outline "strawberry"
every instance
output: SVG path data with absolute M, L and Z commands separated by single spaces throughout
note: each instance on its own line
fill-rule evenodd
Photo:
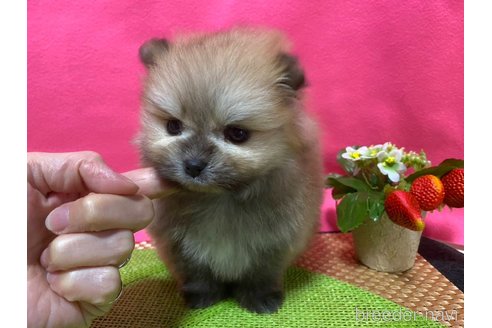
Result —
M 421 209 L 425 211 L 430 211 L 435 209 L 439 207 L 443 201 L 445 196 L 444 186 L 443 185 L 439 178 L 433 175 L 425 175 L 416 179 L 412 184 L 410 189 L 410 193 L 415 197 L 418 202 Z
M 444 203 L 450 207 L 459 208 L 464 208 L 464 168 L 458 168 L 452 170 L 443 177 L 441 178 L 444 188 L 445 192 Z
M 393 222 L 403 227 L 416 231 L 421 231 L 424 229 L 425 225 L 421 217 L 421 210 L 417 201 L 411 193 L 401 190 L 395 190 L 388 195 L 384 204 L 387 215 Z

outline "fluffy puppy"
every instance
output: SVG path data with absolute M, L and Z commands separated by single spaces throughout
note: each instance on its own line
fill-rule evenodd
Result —
M 275 312 L 283 302 L 282 277 L 286 269 L 306 246 L 317 227 L 322 190 L 321 163 L 319 156 L 315 126 L 302 109 L 299 92 L 304 86 L 304 75 L 295 58 L 289 55 L 283 37 L 276 32 L 242 28 L 217 33 L 179 38 L 172 42 L 154 38 L 140 47 L 140 58 L 148 70 L 144 88 L 140 135 L 138 141 L 143 163 L 153 167 L 162 179 L 175 183 L 177 192 L 156 202 L 157 217 L 149 229 L 160 255 L 178 280 L 185 301 L 190 308 L 206 307 L 231 295 L 246 309 L 260 313 Z

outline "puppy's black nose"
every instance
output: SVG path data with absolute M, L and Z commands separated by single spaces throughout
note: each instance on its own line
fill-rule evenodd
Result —
M 189 160 L 185 160 L 184 164 L 185 164 L 185 173 L 194 178 L 200 175 L 200 174 L 207 165 L 207 163 L 201 160 L 197 159 L 191 159 Z

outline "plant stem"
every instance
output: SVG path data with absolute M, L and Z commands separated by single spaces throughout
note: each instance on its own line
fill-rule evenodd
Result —
M 373 186 L 368 179 L 365 173 L 366 173 L 366 170 L 362 170 L 361 172 L 362 176 L 365 181 L 371 188 L 371 189 L 376 190 L 380 189 L 379 188 L 378 186 Z

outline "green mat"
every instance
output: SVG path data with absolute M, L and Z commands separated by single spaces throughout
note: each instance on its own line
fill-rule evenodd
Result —
M 284 304 L 277 314 L 265 315 L 254 314 L 240 308 L 234 300 L 226 300 L 204 310 L 188 310 L 176 289 L 176 284 L 169 272 L 158 258 L 154 250 L 135 250 L 129 264 L 121 270 L 122 277 L 125 287 L 123 296 L 108 316 L 99 321 L 97 327 L 249 327 L 358 327 L 363 326 L 386 327 L 443 327 L 438 323 L 430 320 L 392 302 L 362 289 L 321 274 L 317 274 L 298 268 L 289 269 L 285 278 L 285 287 L 286 295 Z M 122 320 L 118 324 L 115 320 Z

